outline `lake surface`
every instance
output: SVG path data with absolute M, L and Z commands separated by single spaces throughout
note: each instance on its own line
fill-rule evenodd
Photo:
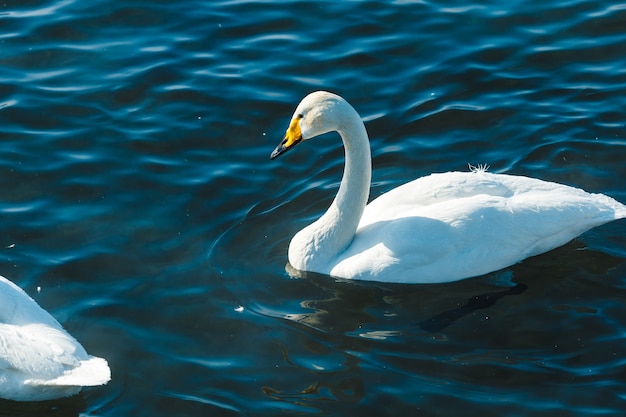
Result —
M 90 388 L 69 399 L 40 403 L 0 402 L 0 416 L 273 416 L 277 415 L 390 416 L 618 416 L 626 410 L 626 221 L 622 220 L 592 230 L 559 249 L 486 276 L 444 285 L 390 285 L 341 281 L 313 274 L 295 280 L 285 271 L 287 246 L 294 233 L 323 212 L 336 193 L 343 168 L 343 149 L 334 134 L 306 144 L 278 160 L 268 160 L 300 99 L 317 88 L 335 91 L 351 102 L 367 123 L 373 154 L 372 198 L 413 178 L 436 172 L 468 169 L 468 164 L 489 164 L 490 171 L 537 177 L 607 194 L 626 203 L 626 3 L 565 0 L 488 2 L 444 1 L 13 1 L 0 3 L 0 273 L 23 287 L 93 354 L 108 359 L 113 379 L 107 386 Z

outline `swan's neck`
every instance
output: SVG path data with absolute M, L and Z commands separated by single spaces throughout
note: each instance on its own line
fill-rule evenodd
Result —
M 296 269 L 327 273 L 334 259 L 345 250 L 352 241 L 368 199 L 371 177 L 371 157 L 368 136 L 364 125 L 356 111 L 351 107 L 337 130 L 341 137 L 345 148 L 345 165 L 343 177 L 337 195 L 327 211 L 316 221 L 296 234 L 290 243 L 289 252 L 289 261 Z

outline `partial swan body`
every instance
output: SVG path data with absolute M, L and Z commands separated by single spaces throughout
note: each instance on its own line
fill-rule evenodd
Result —
M 20 288 L 5 278 L 0 276 L 0 398 L 18 401 L 42 401 L 70 396 L 79 392 L 83 386 L 105 385 L 110 379 L 110 371 L 106 360 L 88 355 L 84 348 L 69 334 L 61 326 L 49 313 L 44 310 Z
M 316 272 L 340 278 L 403 283 L 438 283 L 455 281 L 481 275 L 507 267 L 531 256 L 540 254 L 562 245 L 589 229 L 626 216 L 626 206 L 605 195 L 588 193 L 578 188 L 521 176 L 488 173 L 483 169 L 474 169 L 470 172 L 450 172 L 430 175 L 402 185 L 384 194 L 367 204 L 371 177 L 371 158 L 368 135 L 360 116 L 342 97 L 320 90 L 305 97 L 296 109 L 284 139 L 271 154 L 272 160 L 304 140 L 332 131 L 339 132 L 345 148 L 345 170 L 337 195 L 327 211 L 315 222 L 298 232 L 289 243 L 288 261 L 295 270 Z

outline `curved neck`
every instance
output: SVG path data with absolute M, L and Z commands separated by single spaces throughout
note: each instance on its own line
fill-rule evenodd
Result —
M 368 136 L 360 117 L 357 122 L 339 132 L 345 148 L 345 165 L 343 177 L 337 194 L 332 204 L 322 218 L 330 214 L 334 208 L 340 215 L 340 219 L 332 218 L 337 222 L 333 226 L 346 235 L 342 250 L 350 243 L 357 228 L 368 200 L 371 180 L 371 155 Z
M 337 194 L 329 208 L 319 219 L 296 234 L 292 240 L 289 249 L 289 256 L 290 262 L 296 269 L 327 273 L 326 266 L 334 259 L 351 243 L 368 200 L 371 177 L 371 156 L 368 136 L 364 124 L 354 109 L 350 108 L 350 112 L 346 116 L 338 130 L 343 142 L 345 150 L 345 165 L 343 177 Z

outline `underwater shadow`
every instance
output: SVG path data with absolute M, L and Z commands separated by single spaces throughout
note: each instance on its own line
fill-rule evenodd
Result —
M 22 402 L 0 399 L 0 417 L 31 417 L 35 416 L 40 417 L 77 417 L 87 410 L 87 404 L 81 393 L 71 397 L 54 400 L 31 402 Z
M 438 284 L 403 284 L 339 279 L 320 274 L 296 270 L 288 263 L 286 268 L 290 276 L 308 282 L 310 286 L 322 290 L 317 293 L 327 295 L 316 299 L 304 299 L 299 303 L 303 307 L 309 309 L 309 313 L 292 315 L 290 319 L 319 328 L 325 329 L 332 326 L 334 330 L 340 329 L 344 332 L 353 331 L 359 325 L 385 320 L 384 315 L 387 310 L 398 308 L 406 313 L 406 326 L 418 326 L 421 330 L 431 333 L 440 332 L 465 317 L 471 315 L 478 310 L 490 308 L 506 296 L 520 295 L 528 289 L 528 284 L 512 282 L 512 272 L 500 271 L 458 282 Z M 419 306 L 424 306 L 428 309 L 437 309 L 437 305 L 447 304 L 461 297 L 468 300 L 459 307 L 446 310 L 441 309 L 433 315 L 417 323 L 411 321 L 411 315 L 424 313 Z
M 463 317 L 471 314 L 478 310 L 488 308 L 494 305 L 497 301 L 506 296 L 513 295 L 518 295 L 527 290 L 528 286 L 524 284 L 518 283 L 513 287 L 506 290 L 480 294 L 469 298 L 465 304 L 457 308 L 445 311 L 434 316 L 417 324 L 421 329 L 430 332 L 440 332 L 451 325 L 459 319 Z

